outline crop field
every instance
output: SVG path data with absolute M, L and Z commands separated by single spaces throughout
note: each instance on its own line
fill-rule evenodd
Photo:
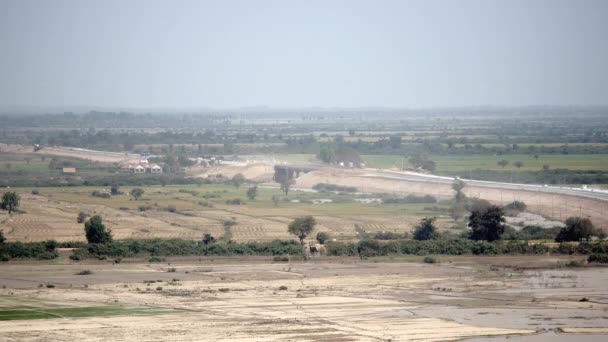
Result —
M 381 205 L 356 202 L 363 195 L 298 191 L 292 190 L 287 198 L 279 189 L 260 186 L 255 200 L 248 200 L 245 194 L 247 186 L 236 187 L 222 184 L 204 184 L 199 186 L 195 185 L 142 187 L 146 193 L 137 201 L 128 194 L 131 188 L 121 187 L 123 194 L 105 198 L 91 196 L 92 191 L 109 191 L 107 187 L 79 187 L 43 188 L 38 190 L 38 195 L 32 195 L 30 188 L 17 189 L 22 197 L 22 212 L 9 217 L 5 212 L 0 213 L 0 220 L 6 228 L 4 233 L 10 241 L 38 241 L 53 238 L 60 241 L 82 241 L 84 237 L 83 225 L 76 222 L 76 216 L 81 211 L 89 215 L 101 215 L 116 239 L 137 238 L 174 238 L 199 239 L 207 232 L 218 238 L 226 233 L 225 222 L 234 222 L 229 229 L 232 238 L 237 241 L 263 241 L 294 238 L 287 233 L 287 224 L 297 216 L 314 215 L 318 222 L 317 231 L 326 231 L 336 238 L 348 240 L 356 238 L 355 225 L 359 225 L 369 232 L 383 231 L 398 232 L 410 231 L 421 218 L 427 216 L 438 216 L 438 224 L 441 229 L 449 228 L 453 222 L 447 217 L 447 204 L 399 204 Z M 226 200 L 238 199 L 245 203 L 240 205 L 227 204 Z M 436 208 L 445 208 L 445 213 L 438 213 Z M 275 203 L 273 197 L 281 198 Z
M 436 172 L 440 174 L 454 175 L 464 172 L 477 169 L 486 170 L 519 172 L 522 171 L 541 171 L 544 165 L 548 165 L 552 169 L 583 170 L 589 170 L 608 171 L 608 155 L 602 154 L 585 154 L 569 155 L 555 154 L 539 155 L 538 159 L 534 159 L 533 155 L 523 154 L 519 155 L 481 155 L 459 156 L 430 155 L 428 158 L 436 163 Z M 366 162 L 367 166 L 377 168 L 392 168 L 411 167 L 407 158 L 395 155 L 363 155 L 362 158 Z M 509 162 L 505 167 L 498 165 L 500 160 L 505 160 Z M 520 161 L 524 164 L 521 168 L 517 168 L 513 163 Z
M 505 170 L 511 170 L 515 172 L 522 171 L 538 171 L 542 170 L 544 164 L 549 165 L 551 169 L 586 170 L 591 170 L 608 171 L 608 155 L 599 154 L 557 155 L 539 155 L 538 159 L 534 159 L 532 155 L 523 155 L 473 156 L 431 156 L 430 159 L 435 161 L 438 173 L 449 173 L 462 172 L 476 169 L 504 171 Z M 503 167 L 497 164 L 500 160 L 505 160 L 509 162 L 508 166 Z M 521 168 L 517 168 L 513 163 L 520 161 L 524 164 Z

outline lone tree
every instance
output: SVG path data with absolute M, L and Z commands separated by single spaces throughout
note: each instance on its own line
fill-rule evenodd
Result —
M 431 218 L 426 217 L 422 219 L 418 225 L 414 228 L 413 238 L 416 240 L 433 240 L 438 238 L 439 234 L 436 230 L 434 223 L 436 219 L 435 217 Z
M 466 184 L 463 180 L 458 179 L 453 182 L 452 187 L 456 192 L 454 199 L 454 203 L 450 209 L 450 214 L 453 219 L 457 221 L 463 218 L 466 212 L 466 195 L 462 191 Z
M 519 170 L 522 166 L 523 168 L 524 163 L 520 161 L 516 161 L 515 163 L 514 161 L 514 164 Z
M 101 216 L 95 215 L 85 222 L 84 227 L 88 243 L 107 243 L 112 241 L 111 230 L 107 230 L 102 222 Z
M 299 217 L 290 223 L 288 227 L 288 232 L 293 235 L 296 235 L 299 239 L 301 245 L 304 245 L 304 239 L 313 231 L 316 224 L 315 219 L 311 216 L 305 216 L 303 217 Z
M 565 221 L 566 227 L 562 228 L 558 234 L 555 240 L 556 242 L 573 241 L 578 241 L 588 239 L 592 236 L 598 235 L 600 233 L 596 229 L 592 223 L 588 218 L 574 217 L 570 217 Z
M 130 195 L 136 200 L 138 200 L 143 195 L 145 191 L 141 188 L 135 187 L 137 188 L 133 188 L 130 192 Z
M 279 183 L 281 189 L 285 194 L 287 196 L 291 186 L 294 184 L 294 171 L 289 169 L 282 168 L 278 166 L 275 166 L 275 172 L 273 178 L 275 182 Z
M 257 185 L 249 188 L 248 188 L 247 192 L 247 196 L 249 200 L 255 200 L 256 196 L 257 196 L 257 192 L 258 190 Z
M 503 160 L 498 161 L 497 164 L 503 168 L 507 166 L 509 163 L 509 161 L 503 159 Z
M 472 230 L 470 236 L 471 240 L 481 240 L 492 241 L 499 240 L 505 229 L 504 221 L 505 222 L 503 209 L 497 206 L 491 205 L 490 206 L 479 208 L 472 210 L 469 220 L 469 226 Z
M 242 173 L 238 173 L 233 176 L 231 181 L 236 188 L 240 188 L 240 187 L 245 181 L 246 180 L 243 174 Z
M 291 187 L 295 182 L 293 179 L 285 179 L 280 182 L 280 187 L 281 189 L 285 194 L 287 196 L 289 191 Z
M 10 191 L 3 194 L 2 199 L 0 203 L 0 208 L 3 210 L 7 210 L 9 214 L 10 214 L 18 208 L 20 203 L 20 197 L 16 192 L 12 192 Z
M 452 187 L 456 192 L 455 196 L 455 200 L 458 204 L 459 203 L 465 200 L 466 196 L 462 191 L 466 185 L 467 184 L 463 181 L 459 179 L 458 179 L 453 182 Z

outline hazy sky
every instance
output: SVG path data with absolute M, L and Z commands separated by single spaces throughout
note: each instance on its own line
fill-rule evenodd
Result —
M 315 106 L 377 106 L 412 107 L 479 105 L 579 104 L 608 104 L 608 1 L 511 0 L 499 1 L 380 1 L 308 1 L 229 1 L 160 1 L 96 0 L 54 1 L 0 0 L 0 105 L 63 106 L 67 105 L 139 107 L 232 107 L 266 105 L 277 107 Z

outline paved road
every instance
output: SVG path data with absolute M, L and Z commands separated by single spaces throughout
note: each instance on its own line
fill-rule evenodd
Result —
M 498 189 L 518 190 L 551 193 L 578 196 L 600 200 L 604 201 L 608 201 L 608 191 L 602 190 L 597 190 L 538 185 L 528 184 L 507 183 L 463 179 L 460 179 L 469 185 L 474 186 Z M 377 170 L 369 170 L 367 176 L 373 177 L 404 180 L 411 181 L 424 182 L 446 184 L 450 184 L 454 182 L 454 178 L 404 172 L 396 172 Z

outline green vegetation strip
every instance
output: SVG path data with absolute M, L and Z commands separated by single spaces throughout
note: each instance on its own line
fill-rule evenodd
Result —
M 16 320 L 44 319 L 57 318 L 81 318 L 86 317 L 109 316 L 145 315 L 169 313 L 174 311 L 170 309 L 151 307 L 133 307 L 111 306 L 98 306 L 96 307 L 57 308 L 32 308 L 28 309 L 18 308 L 8 308 L 4 309 L 0 308 L 0 321 Z

